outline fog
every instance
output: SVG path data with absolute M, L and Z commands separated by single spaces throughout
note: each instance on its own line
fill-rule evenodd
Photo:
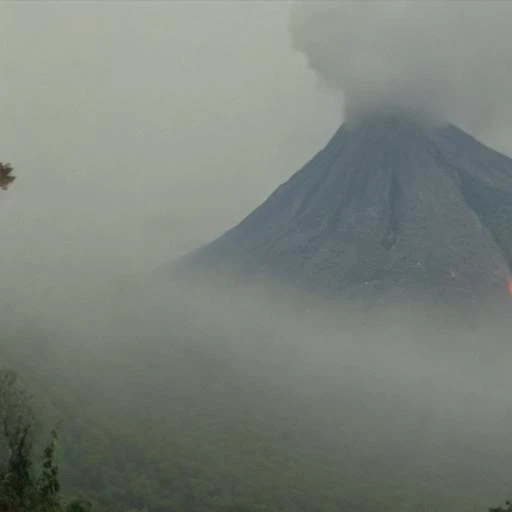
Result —
M 140 280 L 175 257 L 211 239 L 249 211 L 325 142 L 340 120 L 339 100 L 317 93 L 314 80 L 302 58 L 292 51 L 287 31 L 288 5 L 227 3 L 117 3 L 58 2 L 32 3 L 4 2 L 0 5 L 2 29 L 2 92 L 3 120 L 0 137 L 2 160 L 12 162 L 18 177 L 15 187 L 2 196 L 4 239 L 1 268 L 4 296 L 30 314 L 63 319 L 62 310 L 70 307 L 74 322 L 89 323 L 91 314 L 99 322 L 106 306 L 120 298 L 110 296 L 116 290 L 126 297 L 123 286 L 130 280 Z
M 3 2 L 0 8 L 2 14 L 3 118 L 0 135 L 2 160 L 13 163 L 18 179 L 8 194 L 2 194 L 4 248 L 0 268 L 5 298 L 10 307 L 52 323 L 70 322 L 70 329 L 106 321 L 105 312 L 131 297 L 126 287 L 145 288 L 149 276 L 158 275 L 174 258 L 210 240 L 240 220 L 327 142 L 342 120 L 342 99 L 339 92 L 326 92 L 308 66 L 307 60 L 293 48 L 289 30 L 297 10 L 317 8 L 318 2 L 293 7 L 291 3 L 122 3 L 46 2 L 42 4 Z M 501 102 L 490 126 L 472 131 L 494 147 L 511 154 L 509 126 L 502 122 L 507 110 Z M 501 35 L 501 22 L 485 33 L 491 45 Z M 394 27 L 392 14 L 400 7 L 386 2 L 390 10 L 383 37 Z M 507 5 L 489 7 L 482 19 L 493 20 Z M 360 13 L 362 27 L 384 7 Z M 469 13 L 470 22 L 483 9 L 476 5 Z M 433 15 L 413 12 L 414 17 L 426 18 L 427 28 Z M 501 81 L 490 77 L 487 91 Z M 492 66 L 483 61 L 475 73 Z M 475 78 L 463 89 L 473 91 Z
M 455 504 L 476 508 L 507 498 L 511 455 L 509 447 L 510 389 L 508 319 L 498 315 L 463 321 L 455 312 L 396 301 L 362 309 L 360 305 L 339 305 L 269 282 L 236 284 L 203 275 L 186 282 L 171 280 L 171 261 L 221 234 L 247 214 L 326 143 L 346 115 L 414 90 L 404 103 L 458 123 L 495 148 L 510 154 L 510 37 L 506 34 L 512 15 L 509 2 L 412 3 L 244 2 L 36 2 L 0 4 L 3 122 L 0 126 L 0 160 L 13 163 L 18 180 L 0 199 L 3 218 L 3 249 L 0 256 L 5 360 L 21 370 L 37 366 L 36 383 L 64 382 L 88 403 L 96 399 L 107 416 L 138 418 L 147 427 L 152 418 L 171 417 L 188 400 L 215 418 L 273 414 L 269 422 L 289 422 L 299 431 L 295 459 L 299 461 L 309 449 L 347 461 L 342 475 L 353 499 L 360 479 L 366 477 L 377 493 L 405 487 L 433 510 L 448 510 Z M 443 8 L 442 26 L 438 28 L 439 10 Z
M 199 357 L 203 371 L 195 374 L 202 398 L 217 395 L 208 388 L 227 378 L 231 405 L 244 419 L 246 414 L 273 414 L 270 423 L 288 422 L 300 440 L 294 455 L 300 460 L 308 450 L 317 450 L 318 455 L 335 460 L 344 485 L 356 487 L 346 495 L 350 500 L 361 491 L 361 482 L 366 482 L 376 493 L 386 495 L 397 487 L 394 504 L 408 510 L 411 505 L 402 497 L 410 491 L 416 496 L 416 504 L 432 510 L 477 510 L 508 495 L 508 475 L 512 466 L 509 447 L 511 403 L 508 391 L 512 382 L 508 369 L 510 320 L 506 315 L 482 313 L 471 320 L 472 311 L 461 316 L 460 311 L 412 302 L 379 302 L 370 307 L 366 304 L 337 304 L 261 281 L 229 286 L 210 275 L 202 275 L 194 281 L 175 282 L 160 304 L 172 304 L 171 314 L 160 315 L 162 331 L 175 333 L 172 354 L 180 367 L 190 358 Z M 382 496 L 364 496 L 369 509 L 381 500 Z M 160 348 L 157 357 L 166 359 L 167 351 Z

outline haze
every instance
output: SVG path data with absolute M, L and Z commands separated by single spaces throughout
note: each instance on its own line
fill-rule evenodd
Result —
M 99 436 L 97 452 L 109 449 L 99 433 L 103 427 L 139 449 L 136 476 L 157 482 L 142 471 L 156 460 L 163 474 L 183 447 L 184 458 L 195 449 L 218 470 L 219 486 L 234 493 L 237 472 L 252 482 L 252 471 L 278 476 L 281 467 L 272 457 L 283 444 L 289 480 L 351 493 L 346 499 L 362 503 L 360 480 L 367 478 L 369 492 L 382 495 L 399 510 L 411 510 L 410 494 L 426 510 L 477 510 L 507 497 L 512 456 L 507 422 L 510 416 L 507 318 L 463 322 L 450 311 L 420 310 L 401 302 L 363 311 L 355 306 L 341 312 L 336 306 L 261 280 L 248 289 L 205 275 L 187 283 L 170 280 L 170 265 L 175 258 L 215 238 L 243 218 L 324 145 L 350 111 L 351 97 L 343 80 L 327 87 L 309 50 L 293 41 L 296 12 L 324 7 L 323 2 L 174 2 L 4 2 L 0 4 L 2 123 L 0 127 L 0 161 L 12 162 L 18 178 L 7 194 L 0 194 L 3 225 L 3 249 L 0 256 L 5 361 L 27 373 L 65 429 L 83 421 L 83 431 Z M 491 41 L 501 49 L 495 66 L 487 65 L 466 41 L 468 31 L 449 27 L 463 57 L 486 74 L 468 88 L 458 74 L 456 83 L 470 115 L 459 119 L 474 136 L 512 156 L 512 120 L 508 115 L 509 69 L 490 74 L 506 63 L 512 39 L 503 29 L 512 19 L 507 10 L 490 1 L 477 8 L 488 24 L 499 23 Z M 375 23 L 374 17 L 354 16 L 351 33 L 366 34 L 370 26 L 385 39 L 394 25 Z M 239 441 L 240 452 L 230 444 L 241 432 L 270 439 L 269 457 Z M 497 100 L 477 123 L 470 121 L 491 101 L 486 80 L 500 84 Z M 386 90 L 399 75 L 382 60 L 378 71 Z M 332 481 L 318 473 L 318 482 L 309 476 L 318 461 L 328 464 Z M 420 19 L 425 33 L 435 32 L 435 16 Z M 69 462 L 66 475 L 72 489 L 81 489 Z M 141 490 L 141 502 L 121 504 L 143 510 L 149 499 Z M 397 4 L 379 4 L 378 13 L 396 12 Z M 337 55 L 337 40 L 319 49 Z M 275 510 L 313 510 L 286 503 Z M 368 495 L 368 510 L 377 510 L 379 499 Z M 393 40 L 402 50 L 409 43 L 406 36 Z M 410 85 L 425 75 L 414 72 Z M 457 122 L 462 102 L 453 111 Z M 315 24 L 306 38 L 320 31 Z
M 248 213 L 324 144 L 341 121 L 341 99 L 320 87 L 305 58 L 293 50 L 289 30 L 291 4 L 286 2 L 206 2 L 138 3 L 54 2 L 34 3 L 2 2 L 1 9 L 3 120 L 0 137 L 3 160 L 12 162 L 20 177 L 8 197 L 3 195 L 4 247 L 0 269 L 4 290 L 11 304 L 19 302 L 25 311 L 36 314 L 56 302 L 59 308 L 78 304 L 81 311 L 101 302 L 98 297 L 136 275 L 146 275 L 183 253 L 215 237 Z M 511 151 L 509 127 L 498 121 L 476 135 L 502 150 Z M 488 18 L 503 11 L 492 4 Z M 30 287 L 18 286 L 21 280 L 30 282 Z
M 398 0 L 386 2 L 365 1 L 319 2 L 297 2 L 292 11 L 291 33 L 295 48 L 304 53 L 310 65 L 324 81 L 343 91 L 346 99 L 346 114 L 353 117 L 382 108 L 399 108 L 438 120 L 454 123 L 472 131 L 481 132 L 492 127 L 508 125 L 511 115 L 510 86 L 512 82 L 509 24 L 512 13 L 512 5 L 509 1 L 467 2 L 419 2 L 407 0 Z
M 341 118 L 336 100 L 317 92 L 314 79 L 303 59 L 291 50 L 287 25 L 289 4 L 219 2 L 125 3 L 71 2 L 1 3 L 3 118 L 1 140 L 2 159 L 14 163 L 19 179 L 11 194 L 2 197 L 5 241 L 1 267 L 4 295 L 30 313 L 42 312 L 54 302 L 57 308 L 78 306 L 87 310 L 105 299 L 98 297 L 135 275 L 146 274 L 218 234 L 250 210 L 322 145 Z

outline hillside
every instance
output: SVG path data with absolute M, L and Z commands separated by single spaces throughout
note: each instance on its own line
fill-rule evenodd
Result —
M 186 257 L 182 265 L 187 268 L 254 275 L 266 275 L 288 284 L 340 298 L 354 293 L 396 290 L 418 295 L 430 294 L 438 299 L 484 301 L 490 298 L 506 299 L 511 276 L 512 240 L 512 160 L 490 149 L 453 125 L 437 126 L 424 125 L 401 115 L 395 116 L 386 114 L 343 125 L 321 151 L 239 224 L 218 239 Z
M 376 512 L 382 510 L 406 511 L 423 506 L 446 512 L 480 509 L 507 496 L 512 456 L 507 444 L 509 415 L 500 398 L 490 402 L 488 392 L 470 388 L 449 392 L 437 356 L 426 356 L 425 364 L 437 365 L 438 383 L 429 382 L 433 369 L 417 369 L 417 363 L 403 362 L 403 366 L 416 366 L 412 373 L 390 372 L 384 357 L 376 351 L 359 361 L 349 346 L 331 355 L 319 332 L 316 351 L 326 359 L 313 359 L 299 339 L 280 341 L 275 331 L 252 355 L 234 356 L 229 343 L 248 344 L 260 333 L 240 333 L 227 344 L 212 332 L 210 339 L 194 339 L 192 330 L 185 344 L 177 337 L 162 344 L 148 341 L 144 346 L 127 345 L 99 358 L 93 351 L 68 347 L 42 338 L 32 344 L 20 339 L 2 341 L 3 360 L 19 371 L 46 413 L 46 425 L 57 425 L 61 436 L 62 478 L 67 495 L 86 496 L 96 502 L 96 510 L 179 511 L 333 511 Z M 391 365 L 400 352 L 383 329 L 380 342 L 387 346 Z M 458 370 L 448 353 L 443 357 L 447 373 L 470 367 L 464 361 Z M 483 377 L 473 368 L 476 381 Z

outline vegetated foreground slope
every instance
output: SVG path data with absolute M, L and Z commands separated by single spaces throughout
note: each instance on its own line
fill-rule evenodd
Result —
M 443 355 L 426 356 L 421 366 L 411 355 L 412 347 L 394 345 L 396 332 L 383 329 L 365 349 L 366 342 L 375 333 L 373 324 L 358 335 L 348 330 L 358 343 L 347 342 L 333 348 L 315 325 L 311 332 L 300 329 L 307 338 L 318 330 L 318 338 L 295 339 L 267 326 L 259 332 L 240 331 L 228 341 L 213 330 L 209 339 L 198 332 L 176 332 L 176 339 L 120 347 L 106 356 L 68 347 L 65 352 L 49 341 L 33 356 L 34 345 L 18 339 L 14 351 L 3 340 L 3 352 L 12 354 L 8 362 L 26 376 L 51 413 L 47 423 L 57 423 L 61 432 L 63 461 L 61 466 L 66 492 L 95 500 L 98 510 L 203 511 L 241 510 L 246 511 L 351 511 L 408 510 L 425 507 L 448 512 L 478 509 L 507 497 L 512 461 L 508 440 L 509 409 L 505 401 L 483 391 L 482 378 L 490 375 L 476 371 L 467 358 L 455 366 L 459 347 L 448 347 Z M 450 386 L 459 381 L 475 382 L 473 386 L 453 392 Z M 253 345 L 259 335 L 259 349 L 238 353 L 236 347 Z

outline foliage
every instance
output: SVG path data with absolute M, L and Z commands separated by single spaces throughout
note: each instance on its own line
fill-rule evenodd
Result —
M 60 488 L 56 454 L 57 431 L 51 431 L 51 441 L 44 449 L 39 476 L 34 458 L 34 415 L 30 407 L 27 394 L 18 383 L 17 375 L 10 371 L 2 371 L 0 375 L 0 410 L 2 425 L 0 448 L 0 461 L 2 465 L 0 471 L 0 512 L 61 512 L 65 509 L 59 495 Z M 86 501 L 76 500 L 71 502 L 65 507 L 66 512 L 87 512 L 92 509 Z
M 42 469 L 42 472 L 38 479 L 37 484 L 39 500 L 43 506 L 50 510 L 57 509 L 59 505 L 58 495 L 60 490 L 60 485 L 58 479 L 58 470 L 55 459 L 55 450 L 57 438 L 56 430 L 52 430 L 51 435 L 51 441 L 44 450 Z
M 489 512 L 512 512 L 512 504 L 510 501 L 506 501 L 504 507 L 498 506 L 500 507 L 495 508 L 491 507 L 490 509 L 489 507 Z
M 238 373 L 226 363 L 197 355 L 158 352 L 162 372 L 146 353 L 138 368 L 119 355 L 119 361 L 86 359 L 76 360 L 61 346 L 32 363 L 34 346 L 22 359 L 22 373 L 31 380 L 26 384 L 45 398 L 46 424 L 59 424 L 59 481 L 63 494 L 80 498 L 44 511 L 90 512 L 92 505 L 97 512 L 356 512 L 428 510 L 452 510 L 458 512 L 477 509 L 464 487 L 444 478 L 441 467 L 432 468 L 432 473 L 451 501 L 432 503 L 431 480 L 422 489 L 417 479 L 378 464 L 385 454 L 373 458 L 374 443 L 368 438 L 368 460 L 358 457 L 355 465 L 349 436 L 346 449 L 333 449 L 332 443 L 319 438 L 317 422 L 321 412 L 331 407 L 329 417 L 337 427 L 342 426 L 346 413 L 328 396 L 323 406 L 315 394 L 316 405 L 304 409 L 304 401 L 292 399 L 290 392 Z M 45 468 L 47 485 L 52 481 L 52 463 L 44 467 L 45 460 L 55 460 L 55 438 L 43 456 L 41 471 L 37 464 L 29 470 L 40 491 Z M 484 510 L 489 497 L 504 492 L 501 482 L 483 497 L 479 505 Z M 52 359 L 57 352 L 66 361 L 72 378 L 62 371 L 61 360 Z M 386 426 L 380 424 L 374 435 L 387 435 Z M 418 475 L 429 474 L 430 468 L 419 468 Z M 400 437 L 398 448 L 409 441 Z M 154 352 L 146 344 L 144 350 Z
M 13 167 L 8 163 L 4 163 L 6 164 L 0 162 L 0 189 L 7 190 L 10 185 L 16 178 L 12 175 Z
M 92 504 L 89 502 L 85 500 L 79 499 L 74 499 L 67 504 L 66 508 L 66 512 L 91 512 L 92 510 Z

